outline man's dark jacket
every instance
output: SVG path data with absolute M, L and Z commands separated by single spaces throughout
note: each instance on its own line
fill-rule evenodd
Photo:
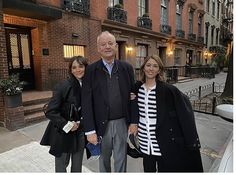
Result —
M 201 158 L 200 153 L 200 143 L 196 127 L 194 115 L 191 104 L 187 96 L 185 95 L 174 86 L 161 81 L 157 81 L 156 86 L 156 101 L 157 115 L 156 134 L 156 138 L 160 148 L 163 159 L 166 165 L 168 165 L 168 172 L 202 172 L 203 170 Z M 141 82 L 137 82 L 135 87 L 137 93 L 139 88 L 142 84 Z
M 88 66 L 85 74 L 82 89 L 82 113 L 84 122 L 84 128 L 85 132 L 87 132 L 95 130 L 98 136 L 103 136 L 108 122 L 109 116 L 109 110 L 107 79 L 107 71 L 101 59 L 100 60 Z M 130 94 L 134 89 L 134 76 L 133 69 L 131 65 L 123 61 L 115 60 L 113 65 L 118 67 L 118 79 L 121 97 L 122 107 L 123 112 L 125 119 L 126 117 L 127 124 L 134 123 L 138 123 L 137 100 L 130 101 Z

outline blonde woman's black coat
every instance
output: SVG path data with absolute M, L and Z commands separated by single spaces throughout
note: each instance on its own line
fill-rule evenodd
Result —
M 47 127 L 42 139 L 40 143 L 42 145 L 46 145 L 50 146 L 49 153 L 57 157 L 60 157 L 61 153 L 73 153 L 78 151 L 78 144 L 84 144 L 82 128 L 81 123 L 78 130 L 73 132 L 65 133 L 62 128 L 67 124 L 68 121 L 81 121 L 81 88 L 79 83 L 73 75 L 70 78 L 60 83 L 56 86 L 54 91 L 53 96 L 48 105 L 45 115 L 50 121 Z M 70 118 L 70 114 L 71 116 L 73 118 Z M 83 140 L 78 140 L 81 139 Z
M 162 155 L 164 162 L 168 166 L 169 172 L 202 172 L 203 170 L 201 158 L 199 148 L 200 150 L 200 143 L 196 127 L 194 115 L 189 99 L 174 86 L 161 81 L 157 81 L 156 88 L 156 98 L 157 116 L 156 131 L 156 136 Z M 136 93 L 138 90 L 142 84 L 141 82 L 136 82 Z

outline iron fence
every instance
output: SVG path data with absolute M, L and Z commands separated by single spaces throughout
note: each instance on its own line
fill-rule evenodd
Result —
M 203 86 L 199 86 L 199 87 L 184 93 L 188 96 L 191 103 L 194 111 L 199 112 L 201 112 L 209 114 L 215 114 L 215 108 L 218 104 L 218 99 L 224 89 L 224 84 L 220 84 L 213 82 L 212 84 L 208 84 Z
M 56 84 L 65 79 L 68 77 L 68 70 L 66 69 L 49 69 L 48 72 L 49 77 L 48 86 L 49 89 L 53 89 Z

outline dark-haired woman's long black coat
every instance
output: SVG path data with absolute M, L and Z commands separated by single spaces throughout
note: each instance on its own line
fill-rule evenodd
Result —
M 84 147 L 85 142 L 84 137 L 84 133 L 82 130 L 81 122 L 79 129 L 76 131 L 65 133 L 62 128 L 67 124 L 68 121 L 80 121 L 81 119 L 81 88 L 79 82 L 72 75 L 70 78 L 58 84 L 55 88 L 53 96 L 48 105 L 46 112 L 46 117 L 51 120 L 48 125 L 40 143 L 41 145 L 45 145 L 50 146 L 49 153 L 57 157 L 61 157 L 61 153 L 73 153 L 77 152 L 79 148 Z M 73 109 L 71 112 L 71 105 L 72 103 L 78 110 Z M 72 119 L 69 118 L 70 114 L 72 114 Z
M 174 86 L 161 81 L 157 81 L 156 87 L 157 113 L 156 136 L 162 155 L 164 162 L 168 166 L 169 172 L 202 172 L 203 170 L 201 158 L 200 153 L 200 143 L 196 127 L 194 115 L 189 99 Z M 142 84 L 141 82 L 136 82 L 136 90 L 138 93 L 138 90 Z

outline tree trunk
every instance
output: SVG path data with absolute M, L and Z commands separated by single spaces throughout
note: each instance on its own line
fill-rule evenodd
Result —
M 228 72 L 226 81 L 224 90 L 222 94 L 221 93 L 221 98 L 223 98 L 228 97 L 233 98 L 233 47 L 232 45 L 229 55 L 228 71 Z

